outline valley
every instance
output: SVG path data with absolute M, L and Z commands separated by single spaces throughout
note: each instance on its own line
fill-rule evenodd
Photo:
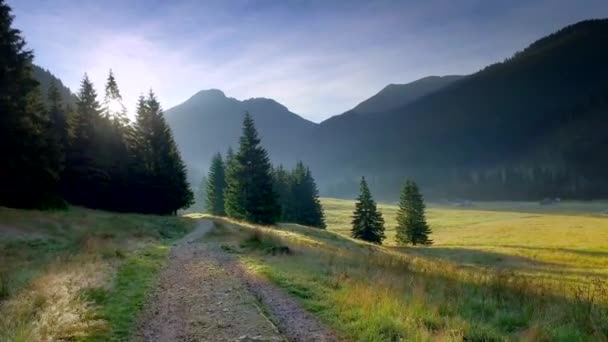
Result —
M 181 1 L 138 4 L 127 2 L 0 0 L 0 342 L 78 342 L 269 341 L 300 342 L 383 341 L 608 341 L 608 37 L 608 3 L 600 0 L 580 2 L 350 2 L 203 2 Z

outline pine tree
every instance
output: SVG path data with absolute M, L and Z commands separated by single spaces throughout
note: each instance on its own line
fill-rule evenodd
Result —
M 195 192 L 195 203 L 191 208 L 198 212 L 205 213 L 207 212 L 206 206 L 207 192 L 208 180 L 206 176 L 203 176 Z
M 284 222 L 295 222 L 294 219 L 292 191 L 292 178 L 290 173 L 281 165 L 280 165 L 272 169 L 273 181 L 273 188 L 277 196 L 281 209 L 280 220 Z
M 48 90 L 48 101 L 49 107 L 48 109 L 50 121 L 50 136 L 55 147 L 56 145 L 58 161 L 60 168 L 59 172 L 61 173 L 64 167 L 66 151 L 68 147 L 69 140 L 68 117 L 67 119 L 68 111 L 62 106 L 61 99 L 61 95 L 54 80 L 52 80 Z
M 324 216 L 321 204 L 320 204 L 318 191 L 310 170 L 300 160 L 296 165 L 290 178 L 291 182 L 290 187 L 291 196 L 290 210 L 291 216 L 288 221 L 298 223 L 304 225 L 321 228 L 325 228 Z
M 309 168 L 307 166 L 305 177 L 305 182 L 304 182 L 306 190 L 306 212 L 307 212 L 305 220 L 302 221 L 303 224 L 314 227 L 321 228 L 326 228 L 325 218 L 323 208 L 320 201 L 319 196 L 319 192 L 315 181 Z
M 115 122 L 119 125 L 125 127 L 129 125 L 129 119 L 127 115 L 127 111 L 125 106 L 112 70 L 110 69 L 108 77 L 105 88 L 105 95 L 103 104 L 104 110 L 104 114 L 110 119 Z
M 270 162 L 267 152 L 261 145 L 253 120 L 250 115 L 246 112 L 243 124 L 243 132 L 240 139 L 239 150 L 230 163 L 227 176 L 227 188 L 225 200 L 225 205 L 228 216 L 260 224 L 274 224 L 280 216 L 280 206 L 273 188 Z
M 212 159 L 210 168 L 207 179 L 208 179 L 206 191 L 206 198 L 205 207 L 208 213 L 218 216 L 224 216 L 226 215 L 224 207 L 224 194 L 226 185 L 225 168 L 224 162 L 220 153 L 217 153 Z
M 428 245 L 432 244 L 432 240 L 428 239 L 431 231 L 426 221 L 425 214 L 425 206 L 423 198 L 415 182 L 408 179 L 402 189 L 399 208 L 397 214 L 397 232 L 396 239 L 399 244 L 410 244 L 415 245 L 419 244 Z
M 58 149 L 50 135 L 50 118 L 40 99 L 38 84 L 32 77 L 32 65 L 33 53 L 25 47 L 26 43 L 19 30 L 12 27 L 14 17 L 11 13 L 11 9 L 4 0 L 0 0 L 0 153 L 4 161 L 0 169 L 0 205 L 16 207 L 53 207 L 62 205 L 57 186 L 59 167 Z
M 158 190 L 152 200 L 156 200 L 155 212 L 159 214 L 175 214 L 178 209 L 185 208 L 191 205 L 193 200 L 193 194 L 187 181 L 185 164 L 184 164 L 174 139 L 171 131 L 164 118 L 163 111 L 154 93 L 151 90 L 145 102 L 146 111 L 149 111 L 149 116 L 151 123 L 151 139 L 152 158 L 151 165 L 152 177 L 154 180 L 154 187 Z
M 376 204 L 372 197 L 366 181 L 364 177 L 362 177 L 360 185 L 360 194 L 357 199 L 356 206 L 353 216 L 351 235 L 351 237 L 378 244 L 382 244 L 382 242 L 385 238 L 384 229 L 384 221 L 381 212 L 378 211 Z
M 109 175 L 105 166 L 104 147 L 101 142 L 102 110 L 93 86 L 86 73 L 81 83 L 81 87 L 77 98 L 76 109 L 73 119 L 72 136 L 67 150 L 64 176 L 62 181 L 65 198 L 71 203 L 96 208 L 103 207 L 102 203 L 106 201 L 105 191 L 109 180 Z

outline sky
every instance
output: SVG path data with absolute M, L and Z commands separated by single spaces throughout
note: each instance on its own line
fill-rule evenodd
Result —
M 114 71 L 127 108 L 133 113 L 137 97 L 153 88 L 166 109 L 183 102 L 200 90 L 216 88 L 237 99 L 260 97 L 272 98 L 308 120 L 319 122 L 331 116 L 345 112 L 391 83 L 407 83 L 429 75 L 470 74 L 489 64 L 501 61 L 543 36 L 583 19 L 608 17 L 608 0 L 406 0 L 396 1 L 256 0 L 122 0 L 6 0 L 16 17 L 14 25 L 22 31 L 35 56 L 35 63 L 49 70 L 76 92 L 85 71 L 101 93 L 110 68 Z

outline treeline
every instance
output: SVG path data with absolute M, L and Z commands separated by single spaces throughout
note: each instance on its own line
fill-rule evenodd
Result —
M 292 171 L 287 171 L 281 166 L 273 168 L 266 151 L 261 145 L 252 117 L 247 113 L 244 118 L 242 135 L 239 144 L 239 149 L 235 154 L 230 148 L 224 159 L 219 152 L 213 157 L 207 178 L 205 208 L 209 213 L 219 216 L 225 216 L 260 224 L 273 224 L 279 221 L 296 223 L 319 228 L 325 228 L 324 214 L 319 199 L 318 190 L 309 168 L 305 167 L 300 161 Z
M 32 76 L 33 53 L 25 48 L 25 42 L 19 30 L 12 28 L 13 19 L 10 8 L 0 0 L 0 150 L 5 162 L 0 171 L 0 205 L 29 208 L 51 208 L 65 206 L 66 201 L 72 204 L 113 211 L 170 214 L 191 204 L 193 195 L 186 180 L 185 168 L 170 130 L 165 121 L 160 103 L 152 91 L 145 97 L 140 97 L 134 122 L 129 121 L 117 83 L 111 70 L 106 84 L 104 101 L 100 103 L 93 85 L 85 73 L 74 106 L 64 104 L 57 85 L 51 84 L 48 91 L 48 105 L 43 105 L 38 84 Z

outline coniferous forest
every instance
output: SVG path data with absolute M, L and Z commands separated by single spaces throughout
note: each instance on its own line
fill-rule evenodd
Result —
M 75 104 L 71 105 L 71 99 L 62 98 L 58 84 L 51 83 L 45 100 L 38 83 L 33 77 L 33 51 L 29 50 L 21 32 L 13 27 L 13 18 L 10 7 L 0 0 L 0 95 L 0 146 L 5 164 L 0 169 L 0 205 L 24 208 L 60 208 L 70 204 L 115 211 L 163 214 L 171 214 L 192 204 L 193 196 L 186 179 L 186 170 L 171 131 L 164 118 L 161 104 L 152 91 L 138 99 L 135 122 L 129 122 L 116 79 L 110 70 L 102 103 L 89 77 L 84 74 Z
M 286 171 L 282 165 L 273 168 L 270 162 L 268 154 L 262 145 L 252 118 L 247 112 L 244 117 L 242 135 L 239 142 L 239 149 L 235 155 L 230 147 L 224 159 L 219 152 L 212 159 L 209 172 L 205 179 L 207 183 L 205 189 L 205 209 L 211 214 L 219 216 L 225 216 L 254 223 L 273 224 L 279 221 L 296 223 L 319 228 L 325 228 L 324 214 L 320 203 L 318 190 L 310 169 L 300 161 L 292 171 Z

